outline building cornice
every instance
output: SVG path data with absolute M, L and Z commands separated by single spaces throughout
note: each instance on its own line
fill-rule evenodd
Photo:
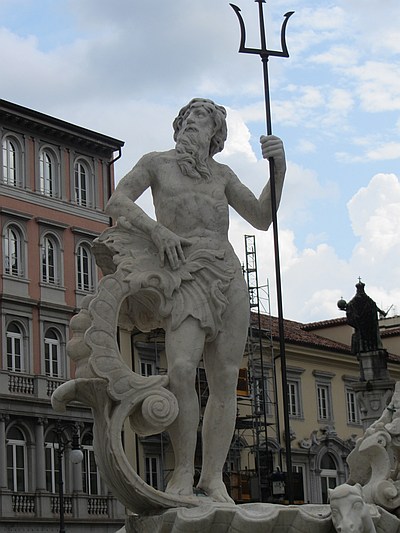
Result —
M 75 146 L 100 154 L 105 158 L 110 159 L 114 151 L 119 150 L 124 146 L 124 141 L 119 140 L 93 131 L 45 114 L 19 105 L 2 99 L 0 99 L 0 117 L 5 125 L 12 126 L 18 129 L 27 130 L 35 134 L 40 134 L 56 139 L 62 144 L 68 144 Z

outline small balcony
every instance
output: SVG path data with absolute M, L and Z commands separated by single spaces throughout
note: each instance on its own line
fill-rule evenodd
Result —
M 26 522 L 37 524 L 42 521 L 58 523 L 60 508 L 60 503 L 58 495 L 45 492 L 30 493 L 26 492 L 13 492 L 6 490 L 0 491 L 0 524 L 8 521 L 21 523 Z M 64 494 L 64 516 L 66 524 L 80 522 L 102 522 L 122 524 L 124 520 L 124 508 L 117 500 L 110 495 L 105 496 L 80 493 Z
M 67 380 L 62 378 L 58 378 L 39 375 L 35 375 L 23 373 L 0 370 L 0 390 L 3 395 L 8 394 L 12 396 L 24 396 L 24 398 L 30 397 L 33 399 L 45 399 L 50 400 L 52 394 L 56 388 Z

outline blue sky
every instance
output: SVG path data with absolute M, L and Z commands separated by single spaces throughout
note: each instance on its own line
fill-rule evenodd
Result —
M 335 306 L 339 298 L 351 299 L 359 275 L 366 284 L 366 291 L 383 308 L 400 315 L 400 79 L 400 2 L 396 0 L 269 0 L 264 4 L 269 48 L 278 48 L 280 27 L 285 12 L 294 11 L 287 28 L 288 59 L 270 58 L 273 131 L 284 140 L 289 168 L 279 215 L 284 312 L 286 318 L 307 322 L 342 316 Z M 211 98 L 228 108 L 229 139 L 219 159 L 228 164 L 254 192 L 259 193 L 267 177 L 268 167 L 260 157 L 258 138 L 265 131 L 261 63 L 258 57 L 238 53 L 239 27 L 236 16 L 226 0 L 165 0 L 156 4 L 141 0 L 0 0 L 0 47 L 3 52 L 0 97 L 124 140 L 126 144 L 117 168 L 117 178 L 122 177 L 145 151 L 168 149 L 173 145 L 171 123 L 179 108 L 195 95 Z M 256 234 L 260 285 L 270 283 L 271 309 L 275 312 L 275 299 L 272 235 L 255 231 L 232 212 L 230 237 L 239 256 L 243 258 L 244 234 Z M 233 0 L 241 9 L 247 26 L 248 46 L 259 46 L 258 5 L 252 0 Z M 146 195 L 141 204 L 151 213 L 151 199 Z

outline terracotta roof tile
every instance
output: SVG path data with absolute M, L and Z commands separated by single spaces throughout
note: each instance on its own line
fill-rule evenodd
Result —
M 342 325 L 347 324 L 347 320 L 345 316 L 343 317 L 330 319 L 322 321 L 307 323 L 302 325 L 305 330 L 310 331 L 314 329 L 318 329 L 330 327 L 335 327 L 339 325 Z
M 285 319 L 284 322 L 284 327 L 285 341 L 291 343 L 330 351 L 334 351 L 347 354 L 351 354 L 350 346 L 343 343 L 337 342 L 308 331 L 302 323 Z M 271 331 L 273 339 L 275 340 L 279 339 L 279 331 L 278 318 L 266 315 L 260 315 L 261 329 Z M 256 326 L 258 325 L 257 313 L 252 313 L 252 324 Z
M 284 319 L 284 326 L 285 342 L 322 350 L 331 351 L 352 355 L 350 346 L 343 343 L 334 341 L 316 334 L 311 331 L 318 328 L 341 325 L 346 323 L 346 319 L 338 318 L 319 322 L 303 324 L 299 322 Z M 274 340 L 279 340 L 279 326 L 277 317 L 260 314 L 260 325 L 262 330 L 266 331 L 270 331 Z M 387 337 L 393 335 L 400 335 L 400 327 L 381 332 L 382 337 Z M 388 356 L 390 362 L 400 364 L 400 356 L 389 353 Z M 258 315 L 255 313 L 251 313 L 252 326 L 258 327 Z
M 400 327 L 393 327 L 395 328 L 382 329 L 380 330 L 380 334 L 382 338 L 387 337 L 396 336 L 400 336 Z

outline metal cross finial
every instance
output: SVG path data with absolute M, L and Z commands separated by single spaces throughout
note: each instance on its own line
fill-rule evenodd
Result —
M 278 225 L 277 218 L 277 205 L 275 185 L 275 170 L 273 158 L 269 160 L 270 176 L 271 205 L 273 233 L 274 239 L 275 265 L 279 335 L 281 367 L 285 430 L 285 435 L 291 435 L 288 402 L 288 387 L 286 366 L 285 343 L 282 297 L 279 250 Z M 292 11 L 285 14 L 285 19 L 282 25 L 281 32 L 281 51 L 268 50 L 266 36 L 263 9 L 263 4 L 266 0 L 255 0 L 259 5 L 259 11 L 260 33 L 261 45 L 260 49 L 246 47 L 246 36 L 245 25 L 239 9 L 236 5 L 230 4 L 238 17 L 241 31 L 241 39 L 239 52 L 243 53 L 256 54 L 260 56 L 263 64 L 265 106 L 266 116 L 266 128 L 268 136 L 272 134 L 272 126 L 269 87 L 268 72 L 268 60 L 270 56 L 289 57 L 285 36 L 287 23 L 289 18 L 294 12 Z M 293 503 L 292 467 L 290 438 L 286 438 L 286 445 L 287 492 L 289 503 Z

